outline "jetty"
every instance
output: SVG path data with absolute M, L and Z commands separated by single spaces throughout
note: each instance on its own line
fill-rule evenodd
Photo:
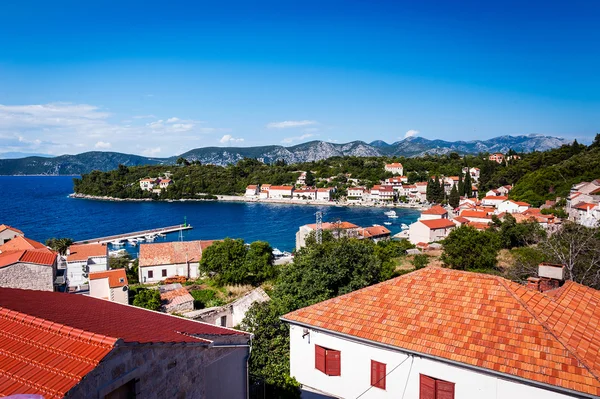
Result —
M 150 235 L 154 235 L 171 233 L 186 230 L 192 229 L 192 226 L 186 223 L 174 226 L 153 229 L 122 234 L 82 240 L 74 242 L 74 244 L 103 243 L 108 243 L 114 241 L 133 239 Z

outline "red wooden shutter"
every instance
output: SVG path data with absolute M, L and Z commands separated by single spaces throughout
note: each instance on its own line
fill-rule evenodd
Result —
M 371 360 L 371 385 L 385 390 L 386 382 L 386 364 Z
M 341 352 L 336 350 L 326 349 L 326 374 L 332 376 L 341 376 Z
M 386 364 L 380 363 L 379 364 L 379 383 L 378 387 L 382 389 L 386 389 Z
M 326 372 L 326 352 L 325 348 L 315 345 L 315 368 L 320 371 L 324 373 Z
M 372 360 L 371 363 L 371 386 L 376 386 L 378 379 L 378 362 Z
M 455 384 L 450 382 L 440 380 L 436 380 L 436 399 L 454 399 Z
M 419 399 L 436 399 L 436 382 L 433 378 L 420 374 L 420 388 L 419 393 L 420 391 Z

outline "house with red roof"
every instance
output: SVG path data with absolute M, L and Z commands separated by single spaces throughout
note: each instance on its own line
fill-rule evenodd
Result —
M 349 187 L 347 190 L 347 201 L 351 203 L 354 202 L 362 202 L 365 198 L 366 195 L 367 197 L 367 190 L 363 187 Z
M 538 398 L 543 399 L 596 398 L 600 396 L 600 309 L 600 291 L 572 282 L 553 284 L 557 278 L 541 273 L 525 286 L 497 276 L 433 267 L 423 269 L 286 314 L 281 319 L 290 325 L 290 373 L 301 385 L 304 392 L 339 398 L 366 398 L 475 399 L 488 398 L 505 399 Z M 561 269 L 551 265 L 545 269 Z
M 89 294 L 91 297 L 108 300 L 124 304 L 129 304 L 128 283 L 125 269 L 114 269 L 112 270 L 93 272 L 89 272 Z
M 65 275 L 66 280 L 69 291 L 74 292 L 89 289 L 89 273 L 108 271 L 108 246 L 105 244 L 74 244 L 69 247 L 66 254 L 65 259 L 66 268 Z
M 296 199 L 309 200 L 313 200 L 317 199 L 317 189 L 313 188 L 304 188 L 300 189 L 294 189 L 293 193 L 293 197 Z
M 448 219 L 448 213 L 446 209 L 439 205 L 434 205 L 434 206 L 428 209 L 421 212 L 421 215 L 420 220 L 446 219 Z
M 489 155 L 488 160 L 499 163 L 500 164 L 504 162 L 504 155 L 501 153 L 495 153 Z
M 1 245 L 0 246 L 0 253 L 8 251 L 20 250 L 37 249 L 43 249 L 47 248 L 45 245 L 34 240 L 27 238 L 23 236 L 17 236 L 12 239 Z
M 359 238 L 359 230 L 362 228 L 350 222 L 342 221 L 336 222 L 322 222 L 322 230 L 327 230 L 332 232 L 336 238 L 344 237 L 353 238 Z M 317 224 L 307 224 L 300 227 L 296 235 L 296 251 L 306 246 L 306 240 L 309 235 L 317 229 Z
M 19 288 L 34 290 L 54 291 L 54 283 L 57 273 L 57 254 L 53 251 L 45 247 L 40 248 L 27 248 L 3 250 L 0 254 L 0 287 Z M 2 245 L 6 246 L 10 244 L 12 240 Z M 18 235 L 14 240 L 21 239 Z M 28 244 L 30 244 L 26 241 L 22 241 Z
M 215 241 L 213 240 L 196 240 L 194 241 L 155 243 L 141 244 L 139 252 L 139 281 L 143 283 L 155 283 L 171 277 L 182 276 L 186 278 L 195 279 L 199 277 L 199 263 L 202 257 L 203 251 Z
M 292 186 L 270 186 L 268 196 L 269 199 L 291 199 L 293 196 L 294 187 Z
M 384 165 L 384 171 L 399 175 L 403 175 L 403 165 L 400 163 L 392 163 Z
M 491 223 L 491 216 L 488 212 L 481 210 L 473 210 L 465 209 L 460 212 L 460 216 L 466 219 L 471 222 L 484 223 Z
M 24 236 L 23 232 L 17 229 L 10 226 L 4 224 L 0 224 L 0 245 L 7 243 L 9 241 L 14 238 L 18 236 Z
M 324 187 L 326 188 L 318 188 L 316 194 L 316 198 L 317 200 L 326 201 L 331 201 L 333 192 L 334 192 L 334 188 L 328 187 Z
M 258 196 L 260 190 L 259 189 L 259 185 L 249 185 L 246 187 L 245 196 L 246 197 L 254 197 Z
M 441 241 L 446 238 L 451 231 L 456 227 L 456 224 L 446 218 L 439 218 L 441 219 L 419 220 L 409 226 L 409 241 L 414 244 L 421 242 L 428 243 Z
M 496 213 L 502 213 L 504 212 L 509 213 L 522 213 L 526 211 L 531 205 L 528 203 L 520 201 L 516 201 L 508 199 L 498 204 L 496 209 Z
M 500 195 L 496 196 L 487 196 L 483 198 L 482 197 L 481 204 L 484 206 L 489 206 L 496 207 L 501 203 L 507 200 L 509 198 L 508 197 Z
M 359 238 L 363 238 L 370 239 L 376 242 L 383 240 L 387 240 L 390 238 L 391 232 L 390 230 L 383 226 L 377 225 L 373 225 L 373 226 L 362 228 L 358 230 Z
M 0 343 L 0 396 L 23 394 L 37 395 L 47 399 L 68 398 L 246 398 L 248 389 L 247 366 L 252 336 L 248 333 L 81 295 L 66 295 L 61 293 L 0 288 L 0 321 L 2 336 Z

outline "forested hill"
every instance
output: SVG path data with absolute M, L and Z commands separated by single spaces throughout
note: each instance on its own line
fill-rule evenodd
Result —
M 339 144 L 321 141 L 313 141 L 289 147 L 275 145 L 256 147 L 216 147 L 198 148 L 170 158 L 149 158 L 141 156 L 111 152 L 89 152 L 76 155 L 65 155 L 52 158 L 34 157 L 15 159 L 0 159 L 0 175 L 17 175 L 38 174 L 47 175 L 84 174 L 94 170 L 107 171 L 116 169 L 120 163 L 127 166 L 148 165 L 173 165 L 181 157 L 190 161 L 199 161 L 203 164 L 225 165 L 234 164 L 243 159 L 250 158 L 258 159 L 265 163 L 273 163 L 278 160 L 282 160 L 289 164 L 317 161 L 334 157 L 354 156 L 359 157 L 418 157 L 426 155 L 443 155 L 452 153 L 465 154 L 474 154 L 490 152 L 507 152 L 511 149 L 518 152 L 546 151 L 570 142 L 560 138 L 536 135 L 526 136 L 502 136 L 487 140 L 462 141 L 452 142 L 412 137 L 390 144 L 378 140 L 368 144 L 362 141 L 356 141 L 344 144 Z
M 384 164 L 391 159 L 387 157 L 333 157 L 325 160 L 292 164 L 281 161 L 268 165 L 254 159 L 244 159 L 233 165 L 224 166 L 204 165 L 197 161 L 189 162 L 181 158 L 178 165 L 132 166 L 121 165 L 118 169 L 108 172 L 95 171 L 75 180 L 75 193 L 122 198 L 159 197 L 139 189 L 139 179 L 147 177 L 159 177 L 169 173 L 175 184 L 161 195 L 160 199 L 200 198 L 203 194 L 222 195 L 244 194 L 247 184 L 293 184 L 301 171 L 312 171 L 311 178 L 317 187 L 334 186 L 338 188 L 338 195 L 344 195 L 349 186 L 348 175 L 359 180 L 360 184 L 369 187 L 392 175 L 384 171 Z M 394 158 L 403 163 L 409 183 L 428 180 L 432 175 L 457 176 L 464 166 L 480 168 L 481 172 L 479 187 L 480 195 L 493 188 L 508 184 L 516 186 L 511 193 L 512 198 L 526 201 L 536 206 L 542 204 L 544 200 L 567 195 L 572 184 L 582 181 L 600 178 L 600 134 L 590 147 L 576 143 L 543 152 L 523 153 L 520 159 L 504 164 L 488 161 L 485 157 L 469 155 L 462 156 L 457 153 L 411 158 Z M 333 177 L 328 183 L 324 180 Z

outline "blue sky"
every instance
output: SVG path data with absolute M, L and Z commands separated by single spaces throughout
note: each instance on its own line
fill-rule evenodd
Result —
M 555 135 L 589 142 L 600 128 L 600 2 L 424 1 L 229 1 L 207 2 L 60 1 L 23 1 L 0 4 L 0 151 L 55 154 L 76 153 L 98 149 L 167 157 L 196 147 L 215 146 L 291 145 L 315 139 L 341 142 L 382 139 L 392 143 L 409 135 L 450 140 L 485 139 L 500 135 L 535 134 Z

